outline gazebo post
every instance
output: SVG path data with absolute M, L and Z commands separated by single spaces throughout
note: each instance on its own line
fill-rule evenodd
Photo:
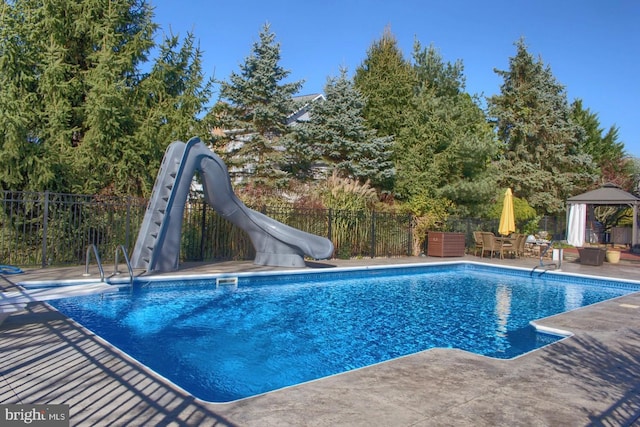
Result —
M 638 243 L 637 228 L 637 224 L 638 220 L 637 215 L 637 202 L 633 204 L 633 211 L 632 232 L 632 248 Z

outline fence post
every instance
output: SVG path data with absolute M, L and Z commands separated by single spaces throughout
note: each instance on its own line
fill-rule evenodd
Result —
M 49 191 L 45 189 L 44 196 L 43 221 L 43 226 L 42 249 L 42 268 L 45 268 L 47 264 L 47 242 L 48 222 L 49 200 Z
M 329 208 L 327 212 L 328 212 L 328 239 L 331 240 L 332 240 L 332 208 Z
M 206 201 L 202 200 L 199 201 L 202 203 L 201 231 L 200 254 L 199 261 L 203 261 L 204 259 L 204 253 L 205 239 L 206 229 L 205 231 L 206 223 L 206 213 L 207 205 Z
M 125 235 L 125 247 L 126 247 L 128 251 L 130 247 L 130 224 L 131 218 L 130 220 L 131 201 L 131 197 L 127 197 L 126 214 Z
M 376 231 L 375 222 L 376 214 L 375 210 L 372 210 L 371 217 L 371 255 L 370 253 L 371 258 L 375 258 L 376 252 Z
M 412 234 L 412 226 L 413 220 L 412 222 L 413 217 L 411 213 L 407 215 L 408 219 L 408 238 L 407 255 L 409 256 L 413 256 L 413 251 L 412 253 L 413 248 L 413 244 L 412 239 L 413 239 Z

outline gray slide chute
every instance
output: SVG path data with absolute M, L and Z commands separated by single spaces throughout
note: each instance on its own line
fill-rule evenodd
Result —
M 331 240 L 290 227 L 247 207 L 237 198 L 231 186 L 227 168 L 222 159 L 209 149 L 196 137 L 186 143 L 179 141 L 170 144 L 165 153 L 137 239 L 131 258 L 132 267 L 157 272 L 173 271 L 178 269 L 183 213 L 193 177 L 196 172 L 200 173 L 206 202 L 225 218 L 248 233 L 256 251 L 255 265 L 263 265 L 293 267 L 304 267 L 304 255 L 317 259 L 326 259 L 332 256 L 334 248 Z

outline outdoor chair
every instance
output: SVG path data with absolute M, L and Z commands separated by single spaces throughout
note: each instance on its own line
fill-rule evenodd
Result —
M 482 236 L 483 231 L 475 231 L 473 232 L 474 244 L 474 255 L 477 256 L 478 254 L 479 250 L 482 256 L 483 241 Z
M 526 236 L 522 234 L 518 233 L 513 233 L 510 237 L 511 247 L 509 248 L 505 247 L 505 251 L 513 254 L 514 257 L 517 258 L 524 256 L 524 251 Z
M 516 256 L 519 257 L 524 257 L 525 255 L 525 244 L 527 239 L 527 235 L 523 234 L 518 234 L 518 239 L 516 243 Z
M 493 253 L 499 252 L 501 259 L 504 255 L 502 252 L 502 244 L 496 240 L 496 236 L 492 233 L 486 231 L 482 233 L 482 256 L 484 257 L 484 252 L 489 252 L 489 258 L 493 258 Z
M 513 248 L 513 244 L 505 244 L 500 240 L 496 239 L 495 235 L 490 232 L 483 232 L 482 235 L 483 239 L 482 254 L 483 257 L 485 252 L 489 252 L 490 258 L 493 258 L 494 253 L 499 253 L 502 260 L 504 257 L 504 253 L 505 247 L 508 251 Z
M 518 244 L 520 236 L 519 234 L 514 233 L 509 236 L 509 241 L 502 240 L 503 250 L 503 252 L 510 254 L 513 258 L 517 258 L 518 254 L 517 249 L 518 251 Z
M 518 258 L 524 257 L 525 244 L 527 240 L 527 236 L 524 234 L 517 233 L 512 236 L 513 240 L 513 253 L 517 259 Z

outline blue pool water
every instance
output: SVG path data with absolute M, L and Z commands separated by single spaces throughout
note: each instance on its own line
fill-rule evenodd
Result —
M 283 275 L 240 278 L 238 288 L 216 287 L 214 279 L 176 282 L 156 282 L 111 294 L 53 301 L 54 306 L 86 327 L 199 398 L 209 401 L 226 402 L 377 363 L 432 348 L 456 348 L 496 358 L 512 358 L 562 338 L 538 332 L 529 324 L 533 320 L 630 293 L 637 288 L 592 280 L 553 278 L 549 273 L 537 278 L 496 268 L 462 267 L 387 269 L 326 274 Z

